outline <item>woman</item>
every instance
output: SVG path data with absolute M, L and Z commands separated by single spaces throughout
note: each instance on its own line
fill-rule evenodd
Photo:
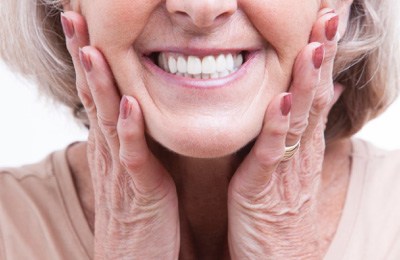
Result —
M 350 138 L 365 122 L 381 113 L 397 94 L 399 52 L 395 18 L 400 7 L 395 0 L 362 0 L 298 1 L 294 0 L 144 1 L 23 1 L 2 0 L 2 35 L 1 57 L 13 68 L 36 79 L 47 93 L 74 109 L 75 115 L 90 127 L 88 142 L 72 144 L 64 151 L 56 152 L 41 163 L 16 169 L 3 169 L 1 176 L 0 246 L 3 258 L 16 259 L 272 259 L 399 259 L 400 209 L 397 202 L 400 180 L 396 175 L 399 153 L 388 153 Z M 19 20 L 10 19 L 19 12 Z

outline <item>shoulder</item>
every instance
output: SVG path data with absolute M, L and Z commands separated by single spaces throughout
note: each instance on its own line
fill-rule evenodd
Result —
M 21 203 L 33 202 L 35 198 L 40 195 L 37 193 L 42 193 L 54 185 L 54 181 L 55 177 L 54 173 L 54 169 L 52 161 L 54 154 L 50 154 L 43 160 L 37 163 L 15 168 L 0 168 L 0 208 L 4 212 L 14 209 L 13 205 Z
M 350 259 L 382 259 L 382 255 L 400 257 L 400 213 L 400 150 L 387 151 L 377 147 L 372 144 L 362 140 L 357 139 L 353 141 L 353 159 L 350 184 L 348 192 L 347 211 L 351 213 L 351 217 L 347 214 L 347 221 L 353 224 L 347 228 L 352 231 L 352 239 L 347 247 L 358 250 L 353 251 L 354 255 L 360 255 L 360 258 L 356 257 Z M 389 257 L 384 259 L 393 259 Z
M 90 248 L 84 245 L 90 244 L 90 230 L 83 233 L 88 234 L 83 241 L 81 233 L 87 229 L 84 224 L 84 217 L 80 210 L 79 202 L 74 192 L 74 188 L 66 158 L 66 149 L 52 153 L 40 162 L 16 168 L 0 168 L 0 243 L 5 249 L 6 259 L 88 259 Z M 74 225 L 77 218 L 79 225 Z
M 379 148 L 368 142 L 358 139 L 353 139 L 352 166 L 346 201 L 338 228 L 328 253 L 325 259 L 400 259 L 400 182 L 400 150 L 388 151 Z
M 1 185 L 5 185 L 5 183 L 9 183 L 14 182 L 22 183 L 25 181 L 29 181 L 29 179 L 35 179 L 42 180 L 50 178 L 53 176 L 52 163 L 52 158 L 53 154 L 49 154 L 44 160 L 34 164 L 25 165 L 20 167 L 10 168 L 12 167 L 4 168 L 0 168 L 0 181 Z
M 391 150 L 391 151 L 382 149 L 366 141 L 359 139 L 355 139 L 353 142 L 353 151 L 352 155 L 353 161 L 353 165 L 352 174 L 362 174 L 364 178 L 365 184 L 381 186 L 379 188 L 400 187 L 400 150 Z
M 400 197 L 400 150 L 387 151 L 377 147 L 372 144 L 362 140 L 357 139 L 353 141 L 353 151 L 352 174 L 352 178 L 362 189 L 363 198 L 364 197 L 368 198 L 369 203 L 376 202 L 376 206 L 383 206 L 387 203 L 393 203 L 392 207 L 397 209 L 400 215 L 400 203 L 397 203 Z
M 44 194 L 53 194 L 56 189 L 56 183 L 53 168 L 52 158 L 54 155 L 53 153 L 40 162 L 16 168 L 0 168 L 0 225 L 11 221 L 23 221 L 27 216 L 31 216 L 34 211 L 43 204 L 43 198 Z
M 58 211 L 59 206 L 54 207 L 59 201 L 56 181 L 54 175 L 52 161 L 53 153 L 39 163 L 31 164 L 16 168 L 4 168 L 0 169 L 0 232 L 3 239 L 2 243 L 6 250 L 7 258 L 14 259 L 26 259 L 28 252 L 36 257 L 35 247 L 40 248 L 43 253 L 43 249 L 41 240 L 45 241 L 44 236 L 42 236 L 49 227 L 49 222 L 52 218 L 49 209 L 54 206 L 53 210 Z
M 400 164 L 400 149 L 392 150 L 386 150 L 379 147 L 367 141 L 360 139 L 352 139 L 353 149 L 353 156 L 360 157 L 360 158 L 377 159 L 377 160 L 384 159 L 391 159 L 396 158 L 399 159 L 393 162 L 394 163 Z

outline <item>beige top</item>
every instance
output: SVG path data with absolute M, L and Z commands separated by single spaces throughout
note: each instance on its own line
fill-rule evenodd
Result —
M 76 193 L 66 159 L 66 150 L 53 153 L 40 163 L 26 166 L 16 169 L 0 169 L 0 259 L 15 260 L 37 259 L 42 260 L 72 259 L 77 260 L 92 259 L 94 238 L 86 221 Z M 400 151 L 390 152 L 383 151 L 361 140 L 353 140 L 353 148 L 351 178 L 345 206 L 337 232 L 326 256 L 325 260 L 337 260 L 341 259 L 358 260 L 400 259 Z

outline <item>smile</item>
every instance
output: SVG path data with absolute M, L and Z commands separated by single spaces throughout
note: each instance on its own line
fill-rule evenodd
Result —
M 216 50 L 196 49 L 185 49 L 171 48 L 169 50 L 147 51 L 142 55 L 143 63 L 156 78 L 161 79 L 169 86 L 179 86 L 193 88 L 209 89 L 236 85 L 239 79 L 248 74 L 250 67 L 253 67 L 260 53 L 260 49 L 253 48 L 249 49 Z
M 230 75 L 239 69 L 243 65 L 244 59 L 244 53 L 223 53 L 215 55 L 208 55 L 203 57 L 191 55 L 183 55 L 178 53 L 168 52 L 160 52 L 155 55 L 159 57 L 154 57 L 156 65 L 166 72 L 182 77 L 200 79 L 216 79 L 225 77 Z

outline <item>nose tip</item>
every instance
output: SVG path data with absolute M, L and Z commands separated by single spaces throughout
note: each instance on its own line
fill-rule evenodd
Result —
M 167 0 L 167 9 L 170 14 L 175 17 L 179 16 L 184 17 L 189 19 L 192 24 L 200 28 L 210 27 L 216 24 L 232 15 L 237 9 L 237 0 Z

